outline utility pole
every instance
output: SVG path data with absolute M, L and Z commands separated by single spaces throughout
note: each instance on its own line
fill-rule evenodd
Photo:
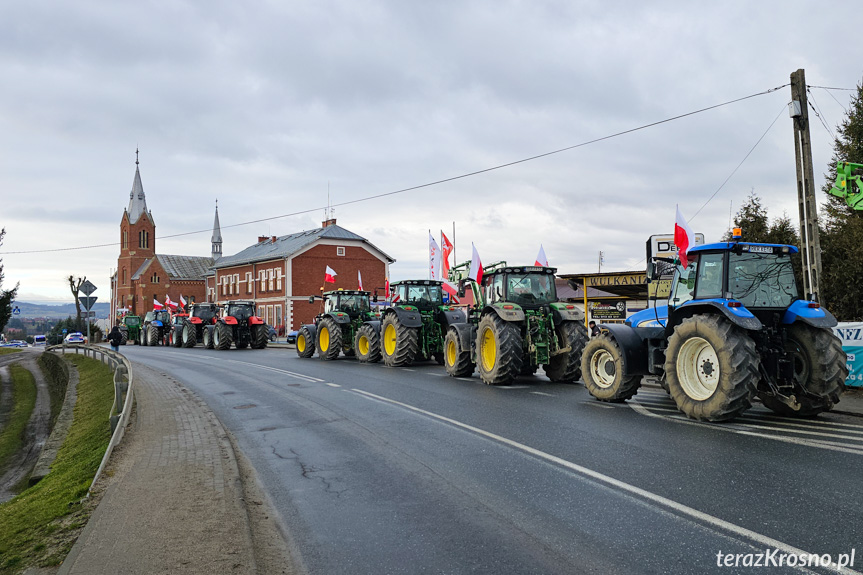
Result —
M 791 75 L 791 85 L 792 101 L 789 107 L 789 113 L 793 120 L 794 128 L 796 166 L 801 240 L 803 249 L 801 250 L 803 270 L 804 290 L 806 299 L 821 302 L 820 277 L 822 269 L 816 197 L 815 196 L 808 112 L 807 88 L 803 69 L 799 69 Z

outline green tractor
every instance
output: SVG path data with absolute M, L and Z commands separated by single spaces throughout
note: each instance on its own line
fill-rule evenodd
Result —
M 449 325 L 444 344 L 444 362 L 448 374 L 453 377 L 468 377 L 477 368 L 483 381 L 490 385 L 508 384 L 520 375 L 532 375 L 541 364 L 548 378 L 555 382 L 571 382 L 580 378 L 582 352 L 588 340 L 583 313 L 572 304 L 557 301 L 555 282 L 556 268 L 533 266 L 506 266 L 491 271 L 482 277 L 482 287 L 470 280 L 475 302 L 466 323 Z M 460 289 L 464 294 L 464 281 Z
M 356 356 L 360 362 L 377 362 L 381 359 L 380 342 L 380 313 L 371 311 L 370 300 L 370 291 L 340 290 L 323 293 L 324 312 L 316 316 L 313 324 L 303 325 L 298 332 L 296 347 L 298 357 L 309 358 L 317 351 L 320 360 L 334 360 L 343 351 L 346 356 Z M 315 296 L 310 296 L 309 302 L 314 303 Z
M 464 311 L 444 303 L 443 282 L 438 280 L 406 280 L 392 283 L 394 298 L 393 305 L 383 312 L 381 326 L 383 343 L 381 349 L 384 363 L 391 367 L 400 367 L 410 365 L 416 360 L 425 360 L 433 358 L 440 364 L 444 364 L 444 337 L 450 325 L 467 321 Z
M 130 340 L 133 344 L 139 341 L 141 326 L 141 319 L 139 316 L 131 315 L 127 315 L 123 317 L 122 323 L 119 328 L 123 337 L 122 338 L 121 345 L 126 345 Z

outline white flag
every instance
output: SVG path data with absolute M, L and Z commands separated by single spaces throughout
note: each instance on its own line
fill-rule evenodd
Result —
M 536 259 L 535 265 L 538 266 L 548 267 L 548 261 L 545 253 L 542 244 L 541 244 L 539 252 Z
M 433 236 L 429 232 L 429 279 L 434 279 L 432 280 L 440 279 L 441 257 L 441 252 L 439 247 Z
M 358 270 L 358 287 L 359 291 L 364 291 L 363 289 L 363 285 L 362 281 L 361 272 L 362 271 Z

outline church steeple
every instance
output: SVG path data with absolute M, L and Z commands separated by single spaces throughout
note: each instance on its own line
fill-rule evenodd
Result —
M 139 220 L 141 216 L 148 213 L 145 196 L 141 180 L 139 169 L 138 151 L 136 148 L 136 172 L 134 177 L 133 186 L 130 195 L 129 205 L 127 210 L 130 223 L 134 224 Z
M 212 246 L 211 251 L 212 257 L 214 261 L 222 257 L 222 239 L 218 211 L 218 200 L 216 200 L 216 205 L 213 232 L 211 239 Z

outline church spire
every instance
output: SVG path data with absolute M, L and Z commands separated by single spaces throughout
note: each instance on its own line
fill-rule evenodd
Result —
M 138 151 L 136 148 L 136 171 L 130 196 L 129 206 L 127 210 L 130 223 L 135 224 L 140 218 L 140 217 L 148 212 L 145 196 L 141 180 L 139 169 Z
M 222 239 L 218 211 L 218 200 L 216 200 L 215 214 L 213 232 L 211 239 L 212 248 L 211 249 L 212 257 L 214 261 L 222 257 Z

